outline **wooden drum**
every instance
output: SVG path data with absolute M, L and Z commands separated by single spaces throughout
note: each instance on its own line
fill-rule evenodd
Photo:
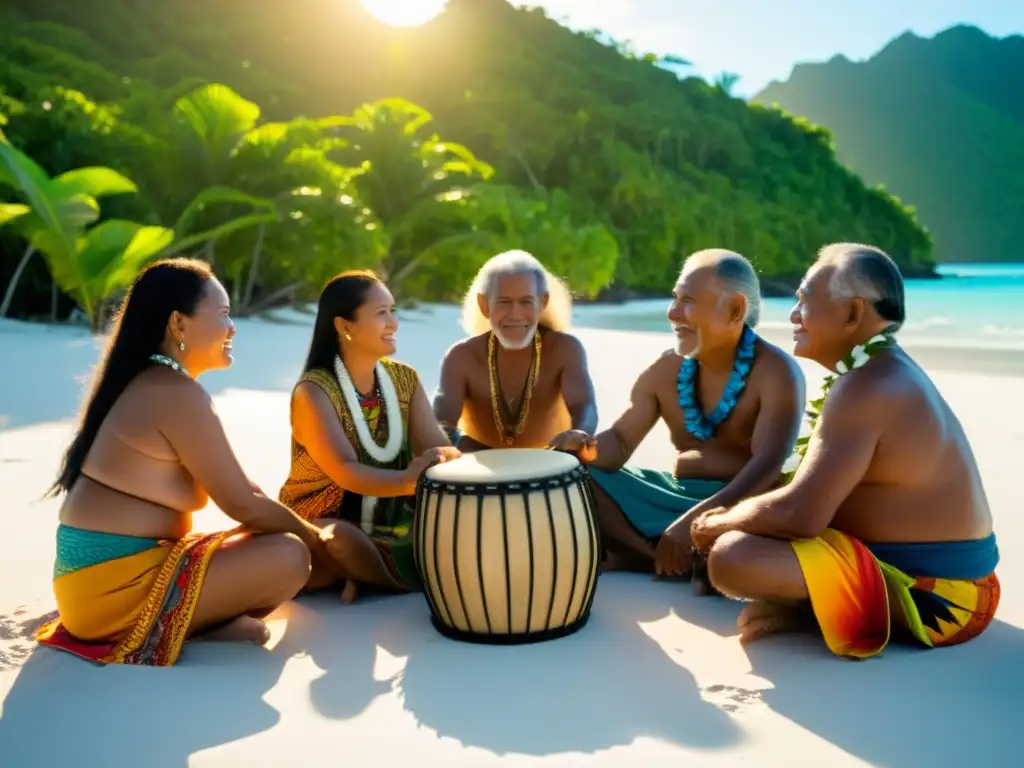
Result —
M 601 549 L 595 507 L 585 466 L 572 454 L 549 450 L 512 448 L 471 453 L 427 469 L 418 482 L 414 531 L 414 554 L 435 627 L 447 637 L 478 643 L 503 644 L 527 643 L 557 638 L 575 632 L 588 621 L 597 582 Z

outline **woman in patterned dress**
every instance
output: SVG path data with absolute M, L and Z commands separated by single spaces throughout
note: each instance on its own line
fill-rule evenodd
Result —
M 372 272 L 356 271 L 338 274 L 323 289 L 304 372 L 293 392 L 291 411 L 292 437 L 290 474 L 279 494 L 280 501 L 325 530 L 327 549 L 334 561 L 331 567 L 314 567 L 307 587 L 320 588 L 344 582 L 343 602 L 355 600 L 358 585 L 404 593 L 421 588 L 413 559 L 411 530 L 417 479 L 428 466 L 460 456 L 436 421 L 416 369 L 387 357 L 395 353 L 398 324 L 390 291 Z

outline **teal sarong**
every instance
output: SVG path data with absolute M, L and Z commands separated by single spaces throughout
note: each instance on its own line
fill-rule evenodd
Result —
M 644 538 L 653 539 L 661 536 L 667 527 L 676 521 L 680 516 L 725 487 L 726 482 L 697 479 L 676 479 L 671 473 L 648 469 L 626 467 L 611 473 L 590 466 L 589 471 L 593 480 L 618 506 L 627 520 Z

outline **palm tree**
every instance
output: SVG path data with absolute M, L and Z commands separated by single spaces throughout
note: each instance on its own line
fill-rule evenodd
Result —
M 24 267 L 34 252 L 44 255 L 55 283 L 75 299 L 95 330 L 99 325 L 101 302 L 114 291 L 128 284 L 145 261 L 161 251 L 173 240 L 173 232 L 163 227 L 144 226 L 131 221 L 111 220 L 88 229 L 101 215 L 97 198 L 109 195 L 136 192 L 133 182 L 110 168 L 94 167 L 73 170 L 51 179 L 32 159 L 15 148 L 0 131 L 0 182 L 13 188 L 26 202 L 0 206 L 0 223 L 15 226 L 29 244 L 9 284 L 0 308 L 0 316 L 5 316 Z
M 80 168 L 51 178 L 29 156 L 14 147 L 0 131 L 0 184 L 11 187 L 25 202 L 0 204 L 0 225 L 12 225 L 29 243 L 0 305 L 0 316 L 5 316 L 25 265 L 35 251 L 44 256 L 55 284 L 71 296 L 89 319 L 92 330 L 100 329 L 104 302 L 114 293 L 128 286 L 147 263 L 169 253 L 172 246 L 180 251 L 277 217 L 273 205 L 226 187 L 211 187 L 196 196 L 187 206 L 174 227 L 148 226 L 118 218 L 94 224 L 100 217 L 99 197 L 137 192 L 132 180 L 107 167 Z M 211 229 L 193 233 L 194 218 L 210 205 L 226 203 L 249 205 L 256 213 L 231 219 Z
M 362 105 L 349 117 L 332 119 L 349 144 L 337 147 L 336 154 L 346 160 L 345 165 L 360 169 L 351 179 L 358 198 L 382 229 L 385 249 L 378 267 L 386 277 L 392 290 L 400 292 L 402 282 L 420 267 L 457 245 L 480 238 L 477 232 L 454 231 L 443 223 L 451 220 L 448 209 L 463 205 L 476 192 L 476 185 L 492 176 L 495 171 L 463 145 L 442 140 L 436 133 L 424 133 L 423 128 L 434 119 L 429 112 L 403 99 L 390 98 Z

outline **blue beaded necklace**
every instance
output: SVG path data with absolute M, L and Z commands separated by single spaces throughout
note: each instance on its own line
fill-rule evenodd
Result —
M 730 416 L 745 385 L 754 360 L 756 336 L 750 327 L 745 326 L 741 335 L 732 371 L 720 400 L 710 416 L 706 416 L 699 403 L 696 390 L 697 359 L 685 358 L 680 367 L 677 379 L 677 389 L 680 406 L 684 412 L 686 430 L 698 440 L 705 441 L 711 439 L 720 425 Z

